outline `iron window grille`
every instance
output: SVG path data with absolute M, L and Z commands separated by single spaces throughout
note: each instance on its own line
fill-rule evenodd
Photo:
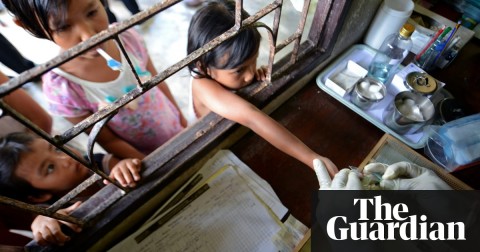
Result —
M 7 95 L 35 78 L 106 41 L 112 39 L 116 41 L 137 81 L 137 87 L 115 101 L 59 135 L 52 136 L 41 129 L 0 99 L 0 107 L 3 112 L 0 116 L 10 115 L 35 133 L 91 170 L 95 173 L 76 188 L 47 208 L 29 204 L 0 195 L 0 203 L 50 217 L 84 226 L 93 221 L 98 220 L 97 216 L 124 195 L 130 193 L 131 189 L 125 188 L 102 172 L 92 161 L 94 143 L 99 132 L 121 107 L 143 94 L 183 68 L 203 54 L 211 50 L 226 40 L 234 36 L 246 27 L 253 26 L 267 30 L 269 47 L 267 79 L 264 83 L 252 85 L 239 92 L 257 106 L 263 106 L 301 75 L 313 68 L 295 68 L 298 62 L 302 61 L 309 65 L 315 65 L 327 58 L 331 52 L 350 2 L 345 0 L 317 0 L 315 6 L 310 6 L 311 0 L 305 0 L 296 30 L 286 40 L 278 41 L 278 33 L 284 0 L 276 0 L 269 3 L 246 19 L 241 20 L 242 0 L 236 0 L 235 25 L 230 29 L 204 46 L 142 83 L 119 37 L 120 33 L 156 15 L 161 15 L 163 11 L 182 1 L 179 0 L 166 0 L 156 4 L 124 21 L 101 32 L 45 63 L 22 73 L 17 77 L 0 86 L 0 98 Z M 142 179 L 146 177 L 152 188 L 166 181 L 179 172 L 175 169 L 192 158 L 192 151 L 184 152 L 188 148 L 200 152 L 205 146 L 213 143 L 215 137 L 224 133 L 235 124 L 211 113 L 193 127 L 181 133 L 170 142 L 161 146 L 142 162 L 145 169 L 142 173 Z M 81 192 L 100 179 L 106 179 L 113 183 L 103 188 L 88 200 L 76 211 L 69 215 L 55 213 Z M 65 145 L 74 138 L 91 128 L 88 135 L 87 160 L 73 152 Z M 308 33 L 305 29 L 310 7 L 315 9 L 306 40 L 302 42 L 302 35 Z M 274 15 L 272 28 L 258 21 L 269 13 Z M 294 48 L 286 52 L 286 56 L 274 63 L 275 56 L 281 51 L 287 50 L 290 44 Z M 149 198 L 151 194 L 147 189 L 142 195 Z

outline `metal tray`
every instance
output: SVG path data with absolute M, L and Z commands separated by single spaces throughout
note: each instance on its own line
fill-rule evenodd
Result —
M 426 134 L 422 131 L 412 134 L 408 134 L 402 135 L 395 132 L 384 124 L 382 116 L 384 111 L 393 100 L 394 96 L 388 92 L 384 99 L 369 110 L 363 110 L 356 106 L 350 102 L 350 94 L 348 94 L 341 96 L 325 85 L 326 80 L 332 74 L 346 67 L 348 60 L 351 60 L 367 70 L 374 56 L 376 51 L 366 45 L 358 44 L 353 46 L 332 63 L 322 72 L 317 76 L 316 81 L 317 85 L 324 91 L 358 114 L 373 124 L 380 129 L 402 141 L 404 143 L 414 149 L 419 149 L 424 147 L 428 138 L 428 134 Z

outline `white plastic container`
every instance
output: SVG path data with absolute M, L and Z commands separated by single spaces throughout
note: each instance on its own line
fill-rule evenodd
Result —
M 394 33 L 398 33 L 400 29 L 406 22 L 412 13 L 414 8 L 414 4 L 412 0 L 384 0 L 377 12 L 366 34 L 364 42 L 371 47 L 378 50 L 387 36 Z

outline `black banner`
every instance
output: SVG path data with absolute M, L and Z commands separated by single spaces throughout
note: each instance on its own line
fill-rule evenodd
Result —
M 312 251 L 406 251 L 410 252 L 421 251 L 480 251 L 480 193 L 475 191 L 352 191 L 321 190 L 315 193 L 314 200 L 314 209 L 312 219 Z

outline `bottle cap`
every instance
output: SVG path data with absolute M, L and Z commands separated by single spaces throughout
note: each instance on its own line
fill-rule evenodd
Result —
M 429 95 L 433 93 L 437 88 L 437 81 L 430 75 L 426 73 L 420 72 L 412 72 L 408 74 L 407 74 L 406 78 L 405 83 L 404 83 L 406 87 L 414 92 L 418 93 L 422 95 Z
M 400 33 L 400 35 L 407 38 L 410 37 L 413 32 L 414 32 L 415 28 L 412 24 L 407 23 L 405 24 L 404 24 L 399 33 Z

